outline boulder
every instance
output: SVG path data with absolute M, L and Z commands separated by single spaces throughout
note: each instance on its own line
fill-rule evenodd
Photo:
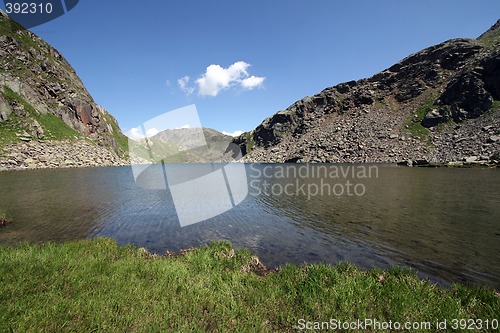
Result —
M 463 120 L 469 118 L 476 118 L 492 108 L 493 99 L 490 93 L 486 90 L 484 81 L 474 73 L 470 72 L 460 76 L 457 80 L 453 82 L 447 87 L 445 92 L 441 95 L 440 100 L 444 105 L 450 105 L 453 119 L 457 121 Z M 465 113 L 459 112 L 464 109 Z
M 42 139 L 45 137 L 44 131 L 43 128 L 37 120 L 33 119 L 32 118 L 31 131 L 31 136 L 35 138 Z
M 412 167 L 413 166 L 413 162 L 410 160 L 405 160 L 407 161 L 402 161 L 397 163 L 398 166 Z
M 500 161 L 500 151 L 498 151 L 496 152 L 490 156 L 490 160 L 492 161 L 496 161 L 496 163 L 499 163 Z
M 424 159 L 418 159 L 420 160 L 415 160 L 412 162 L 414 166 L 422 166 L 431 164 L 428 162 L 430 161 L 428 161 Z
M 8 116 L 12 113 L 12 110 L 9 104 L 3 98 L 1 94 L 0 95 L 0 123 L 4 122 L 8 120 Z

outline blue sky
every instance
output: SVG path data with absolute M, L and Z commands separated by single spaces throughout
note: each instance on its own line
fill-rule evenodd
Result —
M 96 101 L 116 117 L 122 129 L 128 131 L 155 116 L 192 104 L 196 105 L 203 126 L 226 132 L 247 131 L 256 127 L 262 120 L 298 100 L 341 82 L 368 77 L 388 67 L 410 54 L 448 39 L 460 37 L 476 37 L 489 28 L 500 16 L 500 1 L 441 0 L 401 1 L 270 0 L 264 1 L 212 0 L 208 1 L 180 0 L 156 0 L 140 1 L 118 0 L 83 0 L 66 15 L 31 30 L 58 49 L 72 65 Z

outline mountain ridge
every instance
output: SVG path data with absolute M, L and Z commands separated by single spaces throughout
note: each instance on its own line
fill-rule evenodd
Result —
M 192 128 L 168 129 L 160 132 L 150 137 L 136 141 L 137 144 L 131 143 L 131 151 L 130 152 L 132 163 L 144 164 L 153 163 L 194 163 L 204 163 L 228 161 L 231 160 L 229 154 L 228 148 L 233 138 L 218 131 L 210 128 Z
M 254 130 L 243 134 L 232 142 L 240 146 L 247 162 L 374 162 L 428 161 L 435 163 L 447 163 L 453 161 L 499 160 L 498 147 L 500 96 L 500 62 L 499 21 L 477 39 L 458 38 L 446 41 L 410 55 L 392 66 L 368 78 L 343 83 L 327 88 L 313 96 L 306 97 L 266 119 Z

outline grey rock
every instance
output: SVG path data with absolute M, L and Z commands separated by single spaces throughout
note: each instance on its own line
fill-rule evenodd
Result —
M 413 162 L 410 160 L 404 160 L 406 161 L 399 162 L 396 164 L 400 166 L 411 167 L 413 166 Z
M 8 116 L 6 112 L 2 110 L 0 112 L 0 123 L 4 122 L 8 120 Z
M 490 136 L 488 139 L 488 142 L 491 143 L 495 143 L 499 141 L 500 141 L 500 136 L 498 135 L 492 135 L 494 136 Z
M 11 145 L 4 148 L 4 154 L 0 154 L 0 165 L 7 170 L 14 170 L 40 168 L 74 167 L 81 166 L 85 167 L 111 165 L 125 165 L 129 163 L 124 160 L 117 159 L 113 152 L 104 147 L 96 146 L 86 141 L 69 142 L 67 141 L 30 141 L 28 142 Z M 102 163 L 96 163 L 92 158 L 88 160 L 87 156 L 97 157 Z M 4 160 L 1 155 L 6 155 Z
M 481 77 L 472 73 L 465 73 L 449 84 L 445 91 L 439 99 L 443 105 L 448 105 L 448 116 L 454 120 L 459 121 L 470 118 L 475 118 L 486 112 L 492 107 L 493 99 L 490 93 L 485 88 L 485 84 Z
M 12 110 L 10 106 L 3 98 L 1 94 L 0 95 L 0 123 L 4 122 L 8 120 L 8 116 L 12 113 Z
M 490 156 L 490 160 L 500 162 L 500 151 L 498 151 L 496 152 Z
M 423 159 L 417 159 L 419 160 L 415 160 L 412 162 L 414 166 L 417 166 L 428 165 L 431 163 L 427 160 Z
M 35 138 L 42 139 L 45 137 L 45 136 L 43 128 L 37 120 L 33 119 L 32 118 L 31 128 L 32 128 L 31 132 L 31 136 Z

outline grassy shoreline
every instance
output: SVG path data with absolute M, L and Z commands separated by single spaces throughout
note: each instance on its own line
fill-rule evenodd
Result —
M 335 319 L 346 321 L 369 318 L 389 322 L 432 322 L 457 319 L 500 319 L 500 298 L 498 293 L 484 288 L 456 285 L 450 288 L 441 288 L 429 282 L 420 280 L 413 272 L 395 267 L 385 271 L 374 269 L 365 272 L 345 262 L 336 266 L 317 264 L 303 266 L 287 265 L 271 273 L 247 250 L 234 250 L 229 242 L 220 242 L 175 255 L 159 257 L 132 246 L 118 247 L 112 239 L 100 238 L 61 244 L 23 244 L 17 247 L 0 246 L 0 332 L 189 332 L 281 332 L 298 331 L 305 321 L 329 321 Z

